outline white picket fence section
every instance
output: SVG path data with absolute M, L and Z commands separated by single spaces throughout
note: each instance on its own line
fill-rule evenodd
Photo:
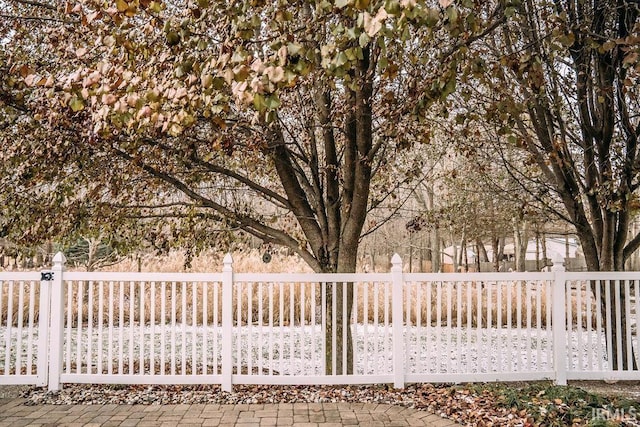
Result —
M 453 382 L 551 379 L 562 385 L 569 379 L 640 379 L 640 371 L 622 365 L 640 354 L 637 332 L 640 321 L 640 273 L 566 273 L 559 259 L 550 273 L 403 273 L 400 257 L 395 255 L 390 273 L 318 274 L 280 274 L 234 273 L 230 254 L 225 257 L 222 273 L 129 273 L 64 271 L 64 255 L 57 254 L 51 272 L 0 273 L 0 345 L 0 384 L 35 384 L 57 390 L 65 383 L 176 384 L 221 384 L 224 390 L 231 390 L 233 384 L 356 384 L 389 383 L 402 388 L 406 382 Z M 352 334 L 353 373 L 337 369 L 347 365 L 347 327 L 339 338 L 337 329 L 325 340 L 326 326 L 337 322 L 340 315 Z M 354 292 L 351 316 L 347 319 L 348 290 Z M 341 341 L 343 352 L 335 351 Z M 333 357 L 324 358 L 329 348 Z

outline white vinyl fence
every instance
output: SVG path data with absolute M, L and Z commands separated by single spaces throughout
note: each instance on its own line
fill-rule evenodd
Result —
M 0 272 L 0 345 L 0 384 L 36 384 L 57 391 L 63 383 L 220 384 L 227 391 L 235 384 L 347 384 L 392 383 L 398 388 L 409 382 L 453 382 L 551 379 L 562 385 L 569 379 L 640 379 L 640 371 L 633 368 L 639 353 L 636 325 L 640 324 L 640 273 L 569 273 L 557 261 L 551 273 L 403 273 L 400 257 L 395 255 L 391 273 L 325 274 L 261 274 L 233 272 L 231 255 L 225 256 L 223 273 L 128 273 L 64 271 L 64 255 L 57 254 L 51 271 L 22 273 Z

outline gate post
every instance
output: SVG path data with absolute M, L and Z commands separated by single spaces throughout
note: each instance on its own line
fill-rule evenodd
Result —
M 49 367 L 49 346 L 50 324 L 51 296 L 51 283 L 55 274 L 50 270 L 41 272 L 38 315 L 38 349 L 37 356 L 38 360 L 37 365 L 37 386 L 42 387 L 48 385 Z
M 394 388 L 404 388 L 405 383 L 404 366 L 404 359 L 405 361 L 403 346 L 404 348 L 403 323 L 403 288 L 404 284 L 403 280 L 402 263 L 400 256 L 397 253 L 393 255 L 391 262 L 392 262 L 391 274 L 392 278 L 392 313 L 393 361 L 394 383 Z
M 222 376 L 221 387 L 223 391 L 232 392 L 232 363 L 233 341 L 233 313 L 232 309 L 233 297 L 233 262 L 231 254 L 227 253 L 224 258 L 223 262 L 222 279 L 222 344 Z
M 567 373 L 566 358 L 567 354 L 566 313 L 566 290 L 565 267 L 562 265 L 564 260 L 562 256 L 556 253 L 553 257 L 553 265 L 551 270 L 554 274 L 552 311 L 553 343 L 553 347 L 555 378 L 556 385 L 567 385 Z
M 53 279 L 51 289 L 50 335 L 49 348 L 49 370 L 48 387 L 49 391 L 59 391 L 61 388 L 60 378 L 62 370 L 63 340 L 64 304 L 64 295 L 63 278 L 64 266 L 66 259 L 62 252 L 58 252 L 53 259 Z

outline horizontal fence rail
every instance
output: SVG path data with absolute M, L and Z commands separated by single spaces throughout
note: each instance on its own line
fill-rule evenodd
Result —
M 504 381 L 550 379 L 564 385 L 568 379 L 640 379 L 638 329 L 640 322 L 640 273 L 567 273 L 558 260 L 550 273 L 403 273 L 401 259 L 394 255 L 390 273 L 314 274 L 270 273 L 234 273 L 230 255 L 225 256 L 223 273 L 144 273 L 64 272 L 64 255 L 57 254 L 51 272 L 0 273 L 0 384 L 35 384 L 57 391 L 63 383 L 181 384 L 221 384 L 224 390 L 231 390 L 233 384 L 356 384 L 391 383 L 400 388 L 408 382 Z

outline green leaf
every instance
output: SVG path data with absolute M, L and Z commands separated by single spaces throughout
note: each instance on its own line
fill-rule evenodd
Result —
M 355 49 L 349 48 L 351 49 L 348 49 L 344 52 L 348 60 L 353 61 L 356 59 L 356 54 L 354 50 Z
M 379 59 L 379 63 L 378 64 L 380 69 L 384 69 L 387 67 L 388 63 L 388 58 L 385 56 L 384 56 Z
M 443 89 L 441 96 L 441 100 L 447 99 L 445 98 L 456 90 L 456 77 L 452 76 L 447 82 Z
M 295 43 L 288 43 L 287 48 L 288 53 L 291 55 L 298 55 L 302 51 L 303 47 L 302 45 Z
M 439 21 L 440 19 L 440 15 L 438 10 L 434 8 L 429 8 L 426 15 L 425 22 L 426 26 L 430 28 L 434 27 Z
M 83 100 L 77 97 L 73 97 L 70 101 L 69 103 L 69 107 L 71 108 L 73 112 L 77 112 L 82 110 L 84 109 L 84 105 Z
M 260 94 L 255 93 L 254 96 L 253 100 L 254 108 L 259 111 L 263 111 L 266 107 L 265 100 L 265 98 Z
M 331 4 L 329 1 L 325 0 L 323 0 L 323 1 L 318 4 L 320 5 L 318 5 L 321 10 L 328 10 L 331 8 Z
M 399 13 L 401 9 L 400 8 L 400 4 L 398 0 L 386 0 L 385 2 L 385 6 L 384 6 L 387 13 L 394 15 Z
M 267 109 L 272 110 L 276 109 L 280 107 L 281 103 L 277 95 L 276 94 L 272 94 L 265 98 L 265 105 Z
M 370 39 L 370 37 L 364 32 L 360 34 L 359 39 L 359 45 L 363 48 L 369 43 Z
M 451 7 L 446 10 L 446 13 L 449 19 L 449 21 L 451 24 L 455 24 L 457 22 L 458 18 L 458 12 L 456 8 L 455 7 Z M 506 15 L 506 10 L 505 13 Z
M 336 58 L 335 62 L 336 66 L 340 67 L 348 62 L 348 58 L 345 52 L 340 52 Z

